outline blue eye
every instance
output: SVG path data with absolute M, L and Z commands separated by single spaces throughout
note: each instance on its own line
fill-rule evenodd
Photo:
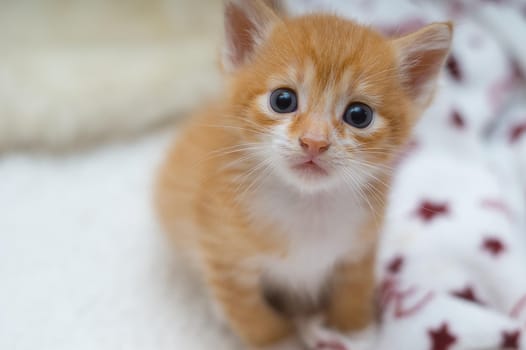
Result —
M 373 119 L 373 112 L 371 108 L 367 105 L 362 103 L 351 103 L 347 108 L 343 116 L 343 120 L 348 124 L 356 128 L 362 129 L 368 127 L 372 123 Z
M 278 113 L 291 113 L 297 110 L 297 98 L 296 94 L 293 90 L 286 88 L 279 88 L 271 93 L 270 100 L 270 105 L 273 110 Z

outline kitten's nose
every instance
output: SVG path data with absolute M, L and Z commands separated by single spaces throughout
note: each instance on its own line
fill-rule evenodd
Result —
M 315 138 L 303 136 L 299 138 L 299 142 L 302 148 L 312 156 L 316 156 L 327 151 L 330 147 L 331 143 L 327 139 L 323 138 Z

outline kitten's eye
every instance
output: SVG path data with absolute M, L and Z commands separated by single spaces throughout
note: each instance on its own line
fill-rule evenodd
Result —
M 351 103 L 347 108 L 343 116 L 343 120 L 348 124 L 354 127 L 361 129 L 365 128 L 371 124 L 373 120 L 373 112 L 371 108 L 367 105 L 362 103 Z
M 270 103 L 271 107 L 275 112 L 280 113 L 291 113 L 297 110 L 297 97 L 294 91 L 290 89 L 286 88 L 281 88 L 272 92 L 270 98 Z

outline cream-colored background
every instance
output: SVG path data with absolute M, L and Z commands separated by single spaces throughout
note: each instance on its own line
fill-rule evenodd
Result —
M 131 135 L 180 116 L 218 89 L 217 55 L 222 31 L 221 0 L 0 0 L 0 151 L 23 147 L 42 149 L 64 149 L 122 135 Z

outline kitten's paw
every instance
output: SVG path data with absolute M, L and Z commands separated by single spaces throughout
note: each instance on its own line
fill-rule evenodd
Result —
M 298 329 L 300 337 L 309 350 L 352 350 L 348 348 L 343 335 L 335 331 L 330 330 L 323 325 L 323 319 L 320 317 L 314 317 L 307 320 L 298 321 Z
M 323 323 L 323 319 L 318 317 L 303 321 L 298 324 L 300 336 L 303 341 L 309 350 L 368 350 L 372 349 L 372 337 L 374 330 L 371 329 L 350 335 L 346 335 L 326 327 Z

